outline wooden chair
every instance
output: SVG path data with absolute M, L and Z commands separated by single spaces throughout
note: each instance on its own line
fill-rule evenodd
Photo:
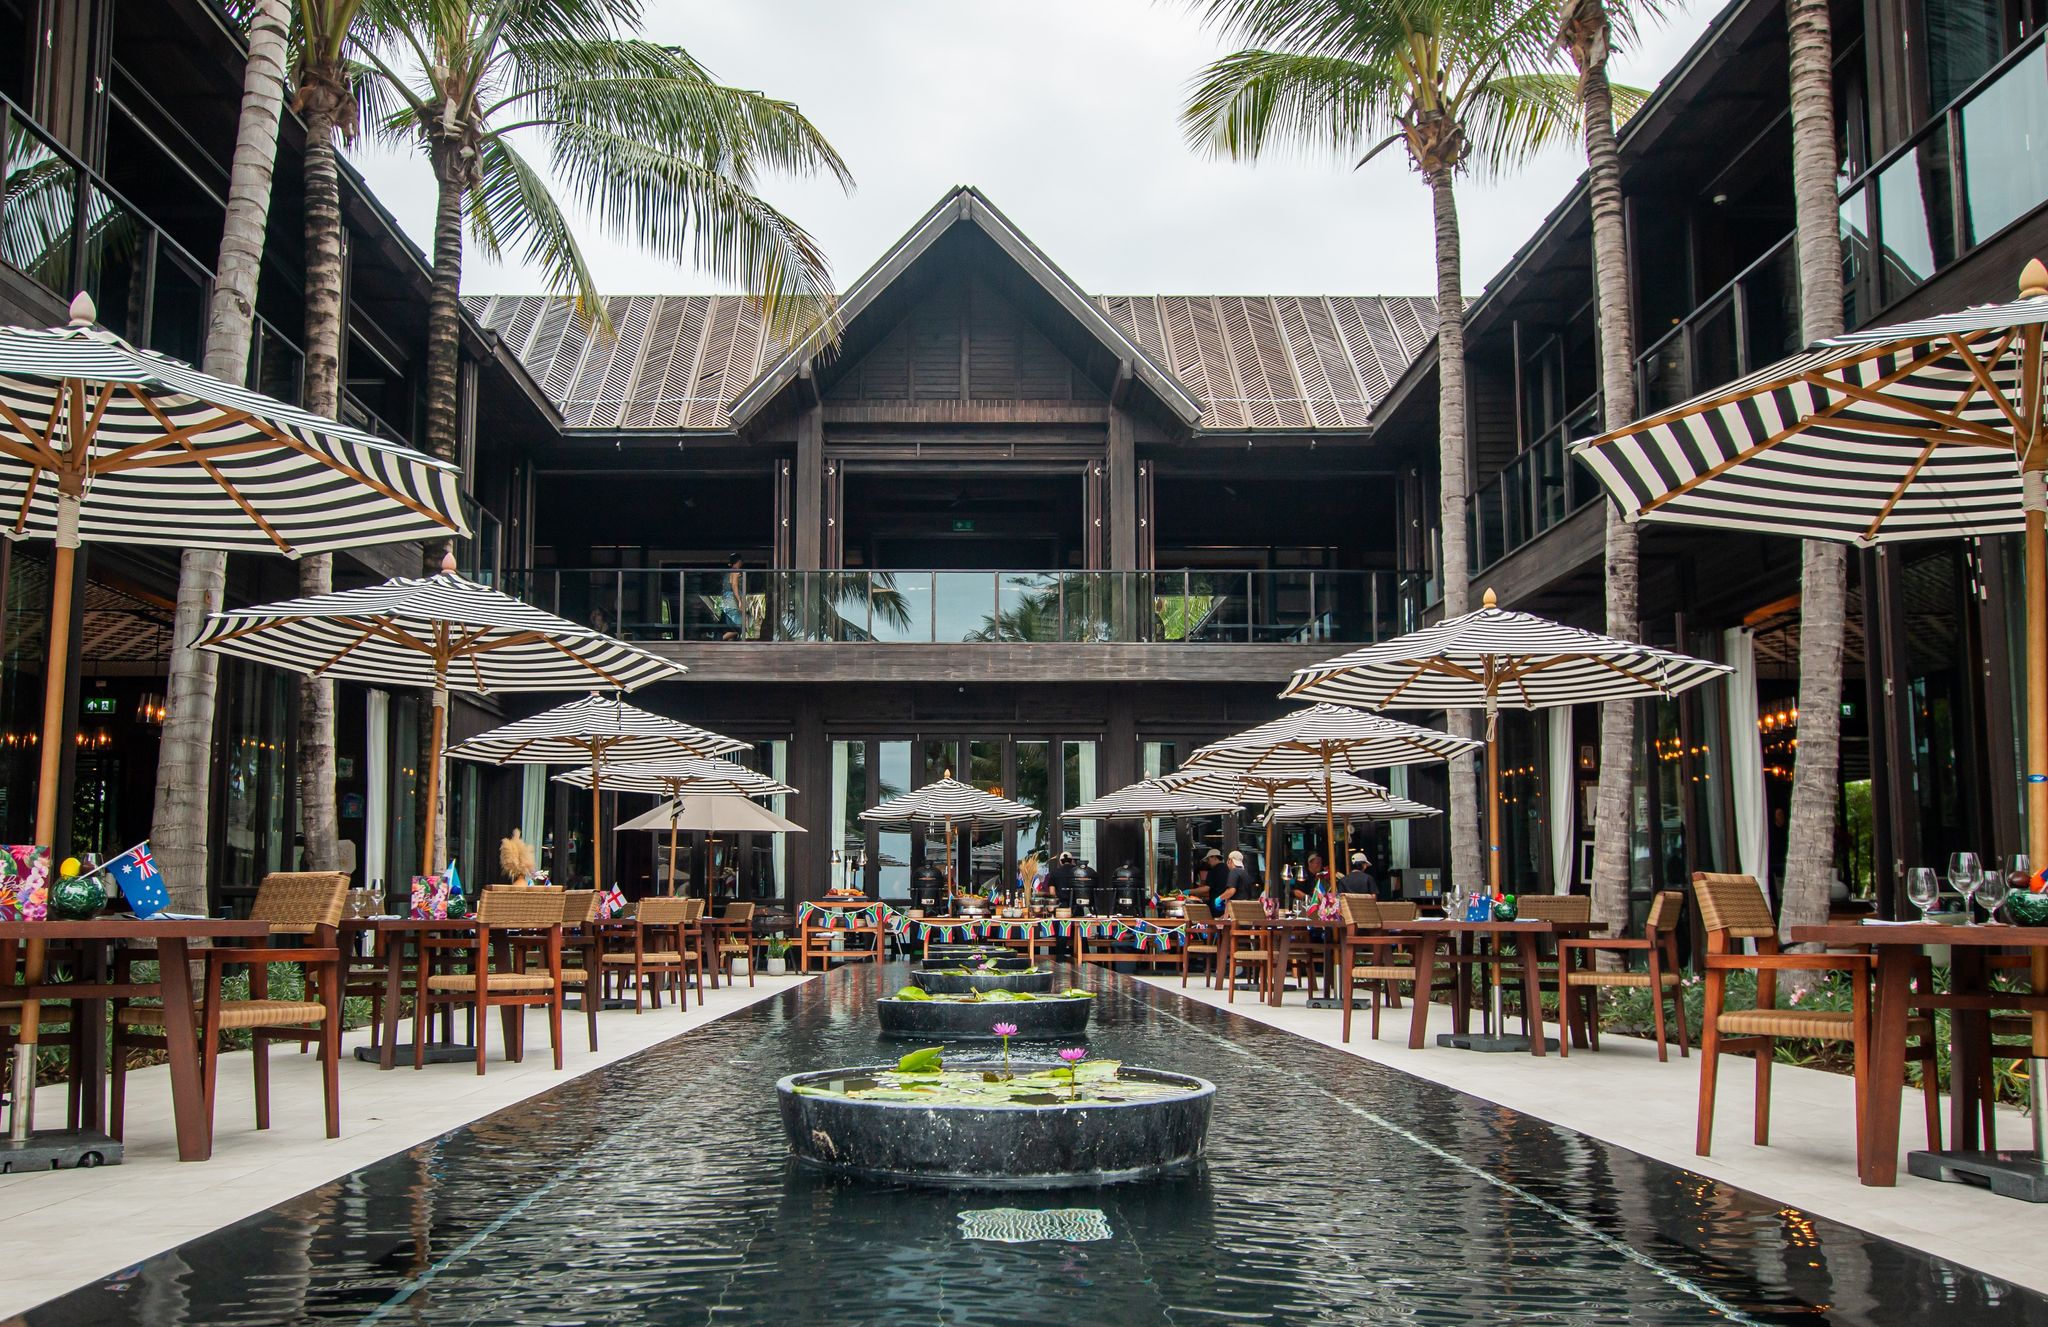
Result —
M 1227 920 L 1222 939 L 1224 954 L 1222 975 L 1227 987 L 1227 1002 L 1234 1003 L 1239 967 L 1248 967 L 1258 976 L 1262 993 L 1270 982 L 1273 951 L 1268 944 L 1264 928 L 1268 920 L 1260 902 L 1232 900 L 1228 904 Z M 1247 941 L 1251 948 L 1241 947 Z
M 754 986 L 761 946 L 752 935 L 752 924 L 756 906 L 753 902 L 734 902 L 727 905 L 720 918 L 721 925 L 716 951 L 719 969 L 731 976 L 730 963 L 737 957 L 744 957 L 748 963 L 749 986 Z
M 1199 956 L 1207 960 L 1206 981 L 1213 986 L 1219 965 L 1218 956 L 1221 952 L 1221 925 L 1211 914 L 1206 902 L 1191 902 L 1186 916 L 1185 942 L 1180 949 L 1182 986 L 1187 987 L 1190 959 Z
M 1400 983 L 1409 984 L 1414 999 L 1427 1000 L 1426 985 L 1432 977 L 1421 972 L 1413 945 L 1403 949 L 1399 937 L 1387 934 L 1382 929 L 1391 922 L 1413 918 L 1388 918 L 1385 905 L 1368 895 L 1356 894 L 1342 896 L 1345 925 L 1339 948 L 1343 1009 L 1340 1040 L 1348 1042 L 1356 987 L 1363 982 L 1371 992 L 1372 1039 L 1379 1037 L 1382 1000 L 1393 1006 Z
M 563 1068 L 562 1017 L 562 892 L 554 889 L 506 887 L 486 889 L 479 899 L 474 932 L 467 934 L 429 934 L 420 941 L 425 977 L 414 1007 L 414 1068 L 424 1068 L 427 1019 L 435 1009 L 465 1006 L 473 1010 L 477 1074 L 486 1073 L 487 1010 L 501 1010 L 508 1061 L 523 1060 L 525 1009 L 535 1007 L 547 1008 L 555 1069 Z M 526 971 L 517 941 L 537 942 L 545 961 L 542 971 Z
M 1589 923 L 1592 918 L 1592 901 L 1589 895 L 1523 894 L 1518 897 L 1518 918 L 1522 920 L 1580 924 Z M 1533 993 L 1522 991 L 1519 962 L 1504 969 L 1508 979 L 1514 983 L 1523 1003 L 1524 1031 L 1527 1032 L 1527 1002 L 1532 999 L 1539 1001 L 1545 991 L 1557 995 L 1561 1007 L 1563 999 L 1558 983 L 1560 966 L 1558 949 L 1554 941 L 1538 941 L 1537 974 L 1538 990 Z M 1496 963 L 1490 976 L 1496 981 L 1502 980 L 1503 965 Z M 1518 937 L 1515 944 L 1530 943 L 1527 937 Z
M 683 927 L 679 937 L 685 973 L 684 982 L 691 980 L 689 973 L 693 972 L 700 1005 L 704 996 L 708 949 L 703 919 L 708 905 L 703 898 L 685 898 Z M 714 971 L 711 984 L 715 987 L 718 982 Z
M 211 1135 L 222 1031 L 247 1030 L 251 1037 L 256 1129 L 269 1129 L 268 1043 L 279 1040 L 317 1046 L 324 1084 L 326 1137 L 339 1136 L 339 1068 L 345 974 L 336 934 L 345 909 L 348 878 L 344 873 L 274 873 L 263 878 L 251 908 L 250 919 L 269 923 L 273 937 L 304 936 L 309 942 L 292 948 L 259 945 L 214 947 L 203 950 L 206 966 L 195 1020 L 200 1030 L 201 1067 L 207 1129 Z M 136 1005 L 116 1000 L 112 1033 L 110 1133 L 121 1138 L 125 1120 L 126 1051 L 136 1049 L 165 1050 L 162 1005 Z M 270 964 L 297 963 L 303 971 L 303 988 L 298 999 L 274 999 L 269 995 Z M 249 990 L 247 999 L 226 999 L 223 983 L 229 965 L 247 965 Z M 123 967 L 154 955 L 154 951 L 125 950 L 117 960 Z
M 564 998 L 572 990 L 578 994 L 579 1004 L 586 1015 L 589 1049 L 594 1053 L 598 1048 L 598 1012 L 602 1004 L 600 956 L 602 948 L 597 927 L 599 901 L 598 890 L 564 890 L 561 895 L 562 945 L 563 966 L 561 976 Z
M 1650 990 L 1659 1062 L 1667 1061 L 1667 1026 L 1664 1003 L 1671 1000 L 1682 1057 L 1689 1057 L 1689 1032 L 1684 1007 L 1682 969 L 1678 956 L 1677 937 L 1685 897 L 1681 891 L 1659 891 L 1648 910 L 1643 938 L 1598 938 L 1566 939 L 1560 943 L 1559 965 L 1565 982 L 1560 1014 L 1566 1028 L 1559 1048 L 1566 1057 L 1575 1038 L 1582 1034 L 1589 1049 L 1599 1051 L 1599 994 L 1607 988 Z M 1610 972 L 1596 969 L 1599 954 L 1618 954 L 1622 966 Z M 1646 955 L 1647 971 L 1637 971 L 1626 966 L 1631 955 L 1638 953 Z
M 651 996 L 653 1008 L 661 1008 L 661 987 L 667 983 L 674 990 L 680 1010 L 687 1010 L 687 966 L 689 921 L 693 908 L 701 913 L 702 900 L 663 896 L 640 899 L 631 928 L 631 948 L 605 952 L 599 962 L 622 981 L 629 973 L 633 983 L 635 1013 L 643 1013 L 645 1000 Z
M 1754 1143 L 1768 1145 L 1770 1076 L 1776 1041 L 1784 1039 L 1848 1042 L 1852 1047 L 1859 1169 L 1864 1158 L 1871 1020 L 1871 959 L 1865 954 L 1781 953 L 1776 924 L 1762 890 L 1753 877 L 1695 872 L 1694 894 L 1706 940 L 1705 1002 L 1696 1153 L 1710 1153 L 1718 1064 L 1721 1054 L 1752 1054 L 1755 1062 Z M 1849 973 L 1852 992 L 1851 1011 L 1776 1007 L 1777 975 L 1784 971 Z M 1908 1021 L 1907 1061 L 1921 1063 L 1929 1146 L 1939 1150 L 1940 1136 L 1933 1020 L 1916 1015 Z M 1756 1003 L 1751 1009 L 1727 1008 L 1727 973 L 1740 970 L 1756 972 Z M 1753 955 L 1734 951 L 1744 938 L 1756 943 Z

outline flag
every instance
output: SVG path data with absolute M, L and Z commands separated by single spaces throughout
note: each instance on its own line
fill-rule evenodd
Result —
M 108 863 L 106 867 L 119 894 L 126 899 L 135 917 L 146 919 L 156 918 L 168 907 L 169 899 L 167 888 L 153 860 L 149 844 L 145 841 Z
M 623 912 L 627 905 L 627 901 L 620 888 L 615 885 L 601 893 L 599 901 L 599 914 L 601 918 L 608 919 Z
M 457 869 L 456 861 L 451 858 L 448 864 L 446 872 L 446 878 L 448 885 L 448 892 L 451 903 L 462 898 L 464 891 Z

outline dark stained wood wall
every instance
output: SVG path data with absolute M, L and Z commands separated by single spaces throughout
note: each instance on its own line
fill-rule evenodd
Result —
M 983 279 L 971 277 L 937 283 L 877 345 L 834 382 L 824 395 L 829 402 L 886 401 L 1104 401 L 1103 393 L 1008 301 Z

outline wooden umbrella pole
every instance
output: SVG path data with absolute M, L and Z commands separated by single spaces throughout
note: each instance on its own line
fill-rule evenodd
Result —
M 2043 437 L 2044 394 L 2048 394 L 2048 373 L 2044 373 L 2043 328 L 2037 324 L 2024 330 L 2022 362 L 2022 416 L 2029 436 L 2018 440 L 2022 468 L 2024 517 L 2023 566 L 2025 604 L 2027 762 L 2026 791 L 2030 867 L 2036 871 L 2048 869 L 2048 472 L 2047 439 Z M 2044 1076 L 2048 1076 L 2048 1010 L 2032 1012 L 2029 1081 L 2033 1138 L 2037 1157 L 2048 1160 L 2048 1088 L 2044 1088 Z M 2021 279 L 2021 297 L 2048 298 L 2048 274 L 2037 259 L 2028 264 Z M 2034 991 L 2048 990 L 2048 950 L 2033 948 L 2029 972 Z
M 1323 784 L 1326 814 L 1326 850 L 1330 855 L 1326 865 L 1333 889 L 1338 876 L 1337 867 L 1338 862 L 1329 746 L 1326 742 L 1321 748 L 1323 772 Z
M 672 800 L 671 829 L 668 859 L 668 887 L 666 892 L 671 896 L 676 893 L 676 864 L 678 845 L 678 824 L 680 816 L 680 797 Z
M 1499 817 L 1500 795 L 1497 740 L 1493 724 L 1489 721 L 1487 739 L 1487 756 L 1489 791 L 1489 807 L 1488 811 L 1489 835 L 1488 876 L 1491 895 L 1500 894 L 1501 874 L 1500 827 Z
M 599 890 L 605 889 L 602 883 L 601 779 L 602 754 L 592 749 L 592 875 L 593 887 Z
M 439 805 L 443 757 L 445 747 L 448 691 L 438 680 L 433 692 L 427 771 L 427 793 L 422 840 L 423 846 L 421 875 L 435 876 L 436 831 L 439 821 Z
M 1281 906 L 1285 904 L 1284 890 L 1276 891 L 1274 856 L 1275 826 L 1273 815 L 1275 790 L 1269 785 L 1266 790 L 1266 831 L 1265 838 L 1264 887 L 1265 893 L 1281 900 Z

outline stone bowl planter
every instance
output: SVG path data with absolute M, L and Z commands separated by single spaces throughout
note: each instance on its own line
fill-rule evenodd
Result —
M 920 1000 L 885 997 L 876 1002 L 882 1035 L 942 1043 L 997 1039 L 991 1028 L 999 1022 L 1016 1026 L 1015 1039 L 1073 1042 L 1085 1035 L 1094 999 L 1088 996 L 1042 996 L 1027 1000 L 983 1002 L 937 999 Z
M 1009 971 L 1024 970 L 1030 968 L 1030 960 L 1026 955 L 1003 947 L 960 944 L 935 944 L 930 947 L 923 960 L 923 964 L 935 967 L 948 967 L 961 966 L 973 967 L 986 965 Z
M 892 1065 L 832 1069 L 784 1077 L 776 1085 L 783 1124 L 793 1154 L 805 1165 L 886 1181 L 989 1188 L 1044 1188 L 1100 1185 L 1141 1179 L 1192 1167 L 1203 1153 L 1215 1086 L 1204 1079 L 1157 1070 L 1123 1067 L 1122 1080 L 1166 1087 L 1165 1094 L 1130 1102 L 1081 1101 L 1071 1104 L 966 1104 L 861 1100 L 852 1097 L 798 1093 L 797 1088 L 888 1072 Z M 1012 1067 L 1021 1075 L 1058 1066 L 1018 1063 Z
M 982 972 L 978 971 L 961 972 L 914 968 L 911 973 L 911 983 L 932 994 L 964 994 L 997 990 L 1036 994 L 1049 993 L 1053 988 L 1053 972 L 1048 968 L 1035 970 Z

